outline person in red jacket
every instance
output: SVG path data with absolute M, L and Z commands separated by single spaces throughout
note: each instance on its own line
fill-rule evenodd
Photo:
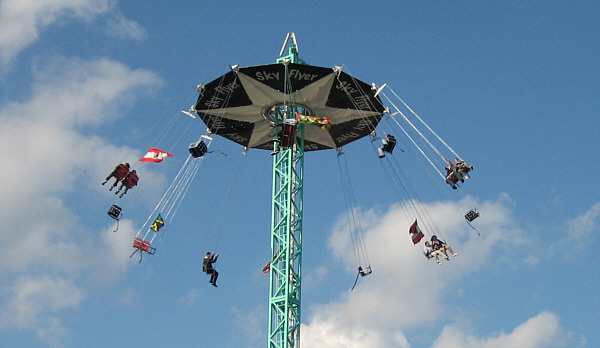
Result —
M 102 184 L 103 185 L 105 185 L 108 181 L 109 180 L 114 177 L 116 179 L 114 183 L 110 188 L 109 191 L 110 191 L 121 181 L 128 175 L 130 167 L 129 163 L 122 163 L 118 165 L 117 165 L 113 171 L 106 178 Z
M 125 187 L 125 189 L 121 194 L 119 197 L 120 199 L 128 190 L 137 185 L 139 178 L 137 174 L 136 175 L 136 170 L 131 170 L 127 175 L 121 182 L 121 187 L 120 185 L 119 189 L 114 193 L 117 194 Z

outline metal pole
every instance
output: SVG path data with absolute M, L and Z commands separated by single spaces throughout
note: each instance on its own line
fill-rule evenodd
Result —
M 281 142 L 274 145 L 280 150 L 273 157 L 272 209 L 271 230 L 271 246 L 272 258 L 270 270 L 269 326 L 268 348 L 296 348 L 300 347 L 302 243 L 304 143 L 304 125 L 298 124 L 295 129 L 293 146 L 284 147 Z M 294 106 L 281 106 L 275 113 L 278 124 L 283 124 L 286 118 L 293 118 L 296 111 Z M 294 63 L 299 61 L 297 54 L 297 46 L 294 42 L 289 49 L 289 55 L 278 59 L 278 62 L 288 61 Z
M 271 247 L 273 258 L 270 271 L 269 327 L 269 348 L 299 348 L 300 309 L 301 305 L 301 282 L 303 199 L 303 182 L 304 152 L 303 147 L 304 128 L 301 124 L 295 131 L 299 136 L 291 147 L 280 150 L 273 158 L 273 189 L 271 235 Z

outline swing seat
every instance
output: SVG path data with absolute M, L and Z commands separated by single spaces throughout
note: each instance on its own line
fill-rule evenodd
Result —
M 286 119 L 284 122 L 282 136 L 281 146 L 284 148 L 288 148 L 293 146 L 295 138 L 296 124 L 296 120 L 294 119 Z
M 137 185 L 139 178 L 135 171 L 135 170 L 131 172 L 130 172 L 122 182 L 123 186 L 127 188 L 128 189 L 130 189 Z
M 367 266 L 367 267 L 363 269 L 363 268 L 359 266 L 358 271 L 358 272 L 360 275 L 360 276 L 364 277 L 369 275 L 372 274 L 372 270 L 370 266 Z
M 112 205 L 107 213 L 110 217 L 116 220 L 119 220 L 121 215 L 122 210 L 119 206 L 115 205 Z
M 133 247 L 145 252 L 153 256 L 156 249 L 150 246 L 150 242 L 142 240 L 141 238 L 135 238 L 134 240 Z
M 195 158 L 202 157 L 207 151 L 207 147 L 205 143 L 201 140 L 197 142 L 190 144 L 189 149 L 190 154 Z
M 389 153 L 392 153 L 396 145 L 396 141 L 397 142 L 395 137 L 391 135 L 387 135 L 387 142 L 383 145 L 382 150 Z
M 469 222 L 471 222 L 474 220 L 478 217 L 480 216 L 479 211 L 478 213 L 475 209 L 470 211 L 465 215 L 465 219 Z
M 111 174 L 111 176 L 115 178 L 119 181 L 123 180 L 128 174 L 129 172 L 129 165 L 127 164 L 119 164 L 114 170 Z

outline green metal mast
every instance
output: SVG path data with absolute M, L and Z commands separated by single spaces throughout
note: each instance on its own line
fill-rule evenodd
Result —
M 287 147 L 281 145 L 282 138 L 275 136 L 278 142 L 274 142 L 273 169 L 272 211 L 271 226 L 271 248 L 273 257 L 270 270 L 269 323 L 268 348 L 300 348 L 302 243 L 303 201 L 304 139 L 304 124 L 298 124 L 295 129 L 293 146 Z M 295 63 L 306 64 L 298 56 L 298 48 L 294 33 L 288 33 L 277 62 L 282 64 Z M 283 125 L 286 119 L 291 119 L 295 117 L 295 112 L 300 111 L 292 104 L 284 104 L 275 109 L 273 115 L 278 125 Z M 283 52 L 290 38 L 292 42 L 287 56 L 283 56 Z M 283 133 L 283 126 L 274 128 Z

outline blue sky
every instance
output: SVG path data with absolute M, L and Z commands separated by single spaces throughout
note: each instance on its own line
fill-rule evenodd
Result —
M 600 206 L 598 173 L 600 89 L 600 3 L 593 1 L 563 2 L 392 2 L 184 1 L 152 5 L 138 1 L 84 0 L 0 1 L 0 10 L 0 163 L 0 218 L 0 344 L 4 347 L 205 347 L 264 347 L 267 343 L 268 279 L 259 272 L 269 258 L 271 160 L 268 151 L 250 150 L 245 158 L 241 147 L 216 136 L 211 147 L 226 152 L 207 156 L 174 219 L 163 228 L 155 255 L 129 259 L 132 240 L 188 156 L 187 146 L 205 132 L 205 125 L 178 112 L 194 104 L 197 94 L 191 86 L 212 81 L 233 65 L 248 66 L 275 62 L 287 33 L 295 31 L 302 58 L 310 64 L 328 67 L 338 66 L 367 83 L 387 84 L 474 168 L 471 178 L 455 192 L 437 178 L 407 146 L 388 157 L 402 166 L 420 201 L 459 256 L 440 266 L 424 259 L 408 238 L 408 202 L 393 196 L 376 152 L 366 138 L 344 147 L 373 274 L 361 280 L 351 293 L 355 270 L 335 150 L 306 154 L 301 345 L 309 347 L 484 347 L 593 347 L 600 339 L 600 276 L 597 259 Z M 140 173 L 140 184 L 119 200 L 100 183 L 119 161 L 128 160 Z M 204 252 L 219 251 L 220 288 L 211 288 L 200 266 Z M 155 145 L 175 154 L 160 164 L 144 164 L 135 160 Z M 465 224 L 463 214 L 475 206 L 482 214 L 475 222 L 481 237 Z M 115 202 L 125 209 L 118 231 L 106 212 Z

